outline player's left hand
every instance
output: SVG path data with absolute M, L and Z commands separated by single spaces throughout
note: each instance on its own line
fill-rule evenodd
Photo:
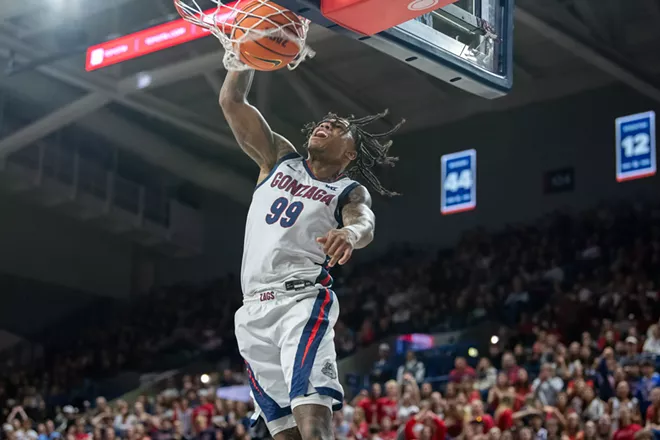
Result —
M 323 249 L 326 255 L 330 256 L 330 260 L 327 266 L 332 267 L 338 263 L 342 265 L 350 260 L 357 238 L 354 232 L 348 229 L 331 229 L 325 237 L 317 238 L 317 242 L 323 245 Z

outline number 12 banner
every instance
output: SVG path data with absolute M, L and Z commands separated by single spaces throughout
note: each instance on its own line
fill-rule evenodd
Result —
M 476 157 L 476 150 L 472 149 L 444 155 L 441 158 L 441 213 L 444 215 L 472 210 L 476 208 L 476 172 L 477 168 Z
M 656 149 L 655 126 L 655 113 L 652 111 L 618 118 L 615 120 L 616 134 L 616 178 L 618 182 L 648 177 L 656 174 Z

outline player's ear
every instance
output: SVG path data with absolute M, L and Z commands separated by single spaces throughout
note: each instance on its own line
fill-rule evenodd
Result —
M 357 157 L 357 152 L 353 149 L 351 149 L 345 152 L 347 158 L 352 161 L 356 159 Z

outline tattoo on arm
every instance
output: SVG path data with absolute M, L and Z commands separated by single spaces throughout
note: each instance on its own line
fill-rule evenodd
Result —
M 360 249 L 365 247 L 374 239 L 375 220 L 375 216 L 371 209 L 371 197 L 367 189 L 363 186 L 358 186 L 349 193 L 348 197 L 348 201 L 342 210 L 342 216 L 343 224 L 347 226 L 351 225 L 358 235 L 355 248 Z
M 228 71 L 220 93 L 219 102 L 228 123 L 239 145 L 260 167 L 262 174 L 267 174 L 272 168 L 280 157 L 295 150 L 291 143 L 279 134 L 274 133 L 257 108 L 247 102 L 247 98 L 255 72 L 249 69 L 248 71 Z

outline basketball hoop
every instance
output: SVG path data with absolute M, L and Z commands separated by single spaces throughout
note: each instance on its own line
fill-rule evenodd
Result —
M 224 65 L 227 70 L 246 70 L 250 68 L 241 61 L 237 50 L 243 42 L 272 37 L 285 38 L 296 43 L 300 49 L 298 55 L 287 66 L 289 70 L 293 70 L 303 61 L 314 56 L 315 52 L 305 44 L 310 22 L 301 16 L 297 22 L 288 18 L 285 24 L 272 20 L 273 16 L 282 17 L 282 10 L 270 6 L 268 0 L 240 0 L 225 4 L 218 0 L 211 0 L 218 6 L 213 10 L 203 10 L 196 0 L 174 0 L 174 4 L 179 14 L 184 20 L 208 30 L 220 41 L 226 51 L 223 60 Z M 241 19 L 238 24 L 233 23 L 238 15 L 256 18 L 258 24 L 268 24 L 270 28 L 266 30 L 254 29 L 254 21 L 251 27 L 243 26 L 239 23 L 246 20 Z M 260 4 L 273 10 L 272 14 L 257 15 L 241 9 L 241 4 Z M 235 36 L 236 32 L 241 34 L 237 39 Z

